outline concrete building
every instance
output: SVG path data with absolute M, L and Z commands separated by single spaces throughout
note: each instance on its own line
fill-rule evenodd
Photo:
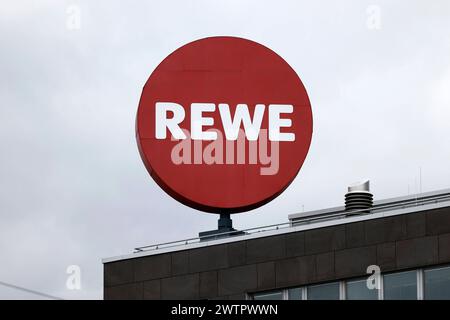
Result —
M 372 202 L 370 196 L 351 200 L 352 195 L 347 194 L 347 206 L 306 213 L 290 215 L 288 223 L 246 230 L 241 234 L 202 241 L 198 238 L 140 248 L 130 255 L 104 259 L 104 299 L 348 299 L 450 299 L 450 189 L 421 194 Z M 369 266 L 375 271 L 379 266 L 381 273 L 378 289 L 368 289 L 366 280 L 371 275 L 366 273 Z M 362 202 L 364 207 L 352 206 Z

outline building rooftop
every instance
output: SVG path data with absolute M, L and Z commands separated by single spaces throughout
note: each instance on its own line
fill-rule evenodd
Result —
M 206 240 L 198 237 L 170 242 L 156 244 L 135 248 L 134 252 L 129 254 L 103 259 L 103 263 L 108 263 L 116 261 L 124 260 L 165 253 L 185 250 L 215 245 L 283 234 L 349 223 L 417 212 L 450 206 L 450 188 L 436 191 L 374 201 L 373 206 L 368 210 L 366 209 L 349 211 L 343 206 L 301 213 L 290 214 L 288 217 L 289 221 L 284 223 L 241 230 L 241 234 L 234 235 L 232 231 L 228 237 L 222 237 L 226 234 L 219 234 L 217 240 L 210 237 Z

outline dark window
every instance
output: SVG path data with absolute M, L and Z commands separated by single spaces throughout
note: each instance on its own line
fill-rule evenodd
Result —
M 444 267 L 442 268 L 429 269 L 424 271 L 424 295 L 425 299 L 444 300 L 450 300 L 450 267 Z
M 283 292 L 281 291 L 272 291 L 274 292 L 270 292 L 258 293 L 253 295 L 254 300 L 283 300 Z
M 351 300 L 377 300 L 378 298 L 378 290 L 376 289 L 369 289 L 367 286 L 367 280 L 365 279 L 359 279 L 361 280 L 357 280 L 347 281 L 346 286 L 346 299 Z
M 309 286 L 307 290 L 307 299 L 310 300 L 339 300 L 339 283 L 337 282 L 333 282 L 335 283 L 330 283 L 317 285 Z
M 288 299 L 291 300 L 302 300 L 302 289 L 300 288 L 293 288 L 288 290 Z
M 384 299 L 389 300 L 413 300 L 417 299 L 417 271 L 406 271 L 408 272 L 393 273 L 384 275 Z

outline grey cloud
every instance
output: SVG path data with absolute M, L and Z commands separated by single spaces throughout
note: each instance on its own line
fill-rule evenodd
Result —
M 450 70 L 449 3 L 443 0 L 429 5 L 422 1 L 320 1 L 312 3 L 296 1 L 167 1 L 143 3 L 134 0 L 126 5 L 117 1 L 31 2 L 10 3 L 3 5 L 0 14 L 0 99 L 0 250 L 2 258 L 0 280 L 66 298 L 102 298 L 102 271 L 101 258 L 130 252 L 136 246 L 185 238 L 215 227 L 216 216 L 197 212 L 178 203 L 167 195 L 152 181 L 139 158 L 134 136 L 134 119 L 142 87 L 150 74 L 160 61 L 179 46 L 196 39 L 213 35 L 231 35 L 247 37 L 268 46 L 283 56 L 300 75 L 311 98 L 314 116 L 314 135 L 309 155 L 298 177 L 280 197 L 267 205 L 250 213 L 235 215 L 234 222 L 238 228 L 245 228 L 286 221 L 288 213 L 341 205 L 347 184 L 365 177 L 371 178 L 375 197 L 381 198 L 401 195 L 418 190 L 418 168 L 422 167 L 424 191 L 448 187 L 450 150 L 449 103 Z M 82 291 L 66 290 L 66 267 L 72 264 L 80 265 L 82 272 Z M 373 32 L 366 27 L 366 8 L 373 4 L 379 5 L 381 12 L 381 29 Z M 71 31 L 66 28 L 67 6 L 77 4 L 81 10 L 81 29 Z M 35 298 L 30 295 L 0 286 L 0 298 Z

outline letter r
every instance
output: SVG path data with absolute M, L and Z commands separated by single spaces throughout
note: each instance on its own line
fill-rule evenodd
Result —
M 185 111 L 183 107 L 179 104 L 170 102 L 157 102 L 155 106 L 155 135 L 156 139 L 166 139 L 166 128 L 170 131 L 174 139 L 178 140 L 187 138 L 179 126 L 180 123 L 184 120 L 185 116 Z M 173 117 L 169 119 L 167 117 L 168 110 L 169 111 L 173 112 Z

